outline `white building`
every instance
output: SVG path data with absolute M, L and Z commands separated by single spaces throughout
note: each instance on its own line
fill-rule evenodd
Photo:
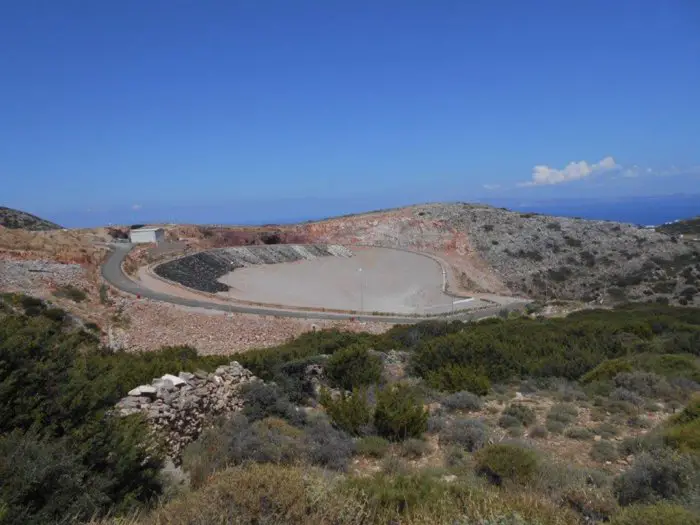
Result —
M 130 230 L 130 239 L 131 243 L 159 243 L 165 241 L 164 233 L 165 233 L 163 228 L 139 228 Z

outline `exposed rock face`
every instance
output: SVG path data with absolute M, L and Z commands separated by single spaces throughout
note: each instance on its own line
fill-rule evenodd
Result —
M 243 385 L 257 379 L 250 371 L 243 368 L 238 362 L 234 361 L 227 366 L 219 366 L 213 374 L 200 371 L 193 373 L 181 372 L 177 375 L 167 374 L 152 381 L 151 385 L 142 385 L 129 391 L 128 396 L 120 400 L 116 407 L 119 414 L 124 416 L 136 413 L 142 413 L 155 431 L 165 436 L 168 455 L 178 464 L 181 459 L 182 452 L 186 446 L 197 438 L 210 420 L 215 417 L 235 412 L 242 408 L 243 403 L 238 394 Z

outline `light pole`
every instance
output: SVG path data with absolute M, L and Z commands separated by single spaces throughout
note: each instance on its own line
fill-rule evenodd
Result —
M 364 300 L 363 287 L 362 268 L 358 268 L 358 272 L 360 281 L 360 312 L 364 311 Z

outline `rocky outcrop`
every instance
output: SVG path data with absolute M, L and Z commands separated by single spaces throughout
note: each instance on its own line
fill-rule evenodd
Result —
M 128 396 L 120 400 L 116 407 L 117 413 L 123 416 L 142 413 L 153 429 L 165 438 L 167 453 L 178 464 L 184 448 L 198 437 L 209 421 L 216 417 L 241 410 L 243 405 L 239 392 L 242 386 L 257 379 L 252 373 L 233 360 L 230 365 L 218 367 L 213 373 L 198 371 L 194 373 L 181 372 L 177 375 L 166 374 L 160 378 L 154 379 L 150 385 L 141 385 L 128 392 Z

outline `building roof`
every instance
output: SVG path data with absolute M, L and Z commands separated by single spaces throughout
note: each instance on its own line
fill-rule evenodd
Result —
M 154 227 L 146 228 L 148 227 L 144 227 L 142 228 L 132 229 L 129 231 L 134 232 L 154 232 L 159 230 L 163 230 L 163 228 L 161 227 Z

